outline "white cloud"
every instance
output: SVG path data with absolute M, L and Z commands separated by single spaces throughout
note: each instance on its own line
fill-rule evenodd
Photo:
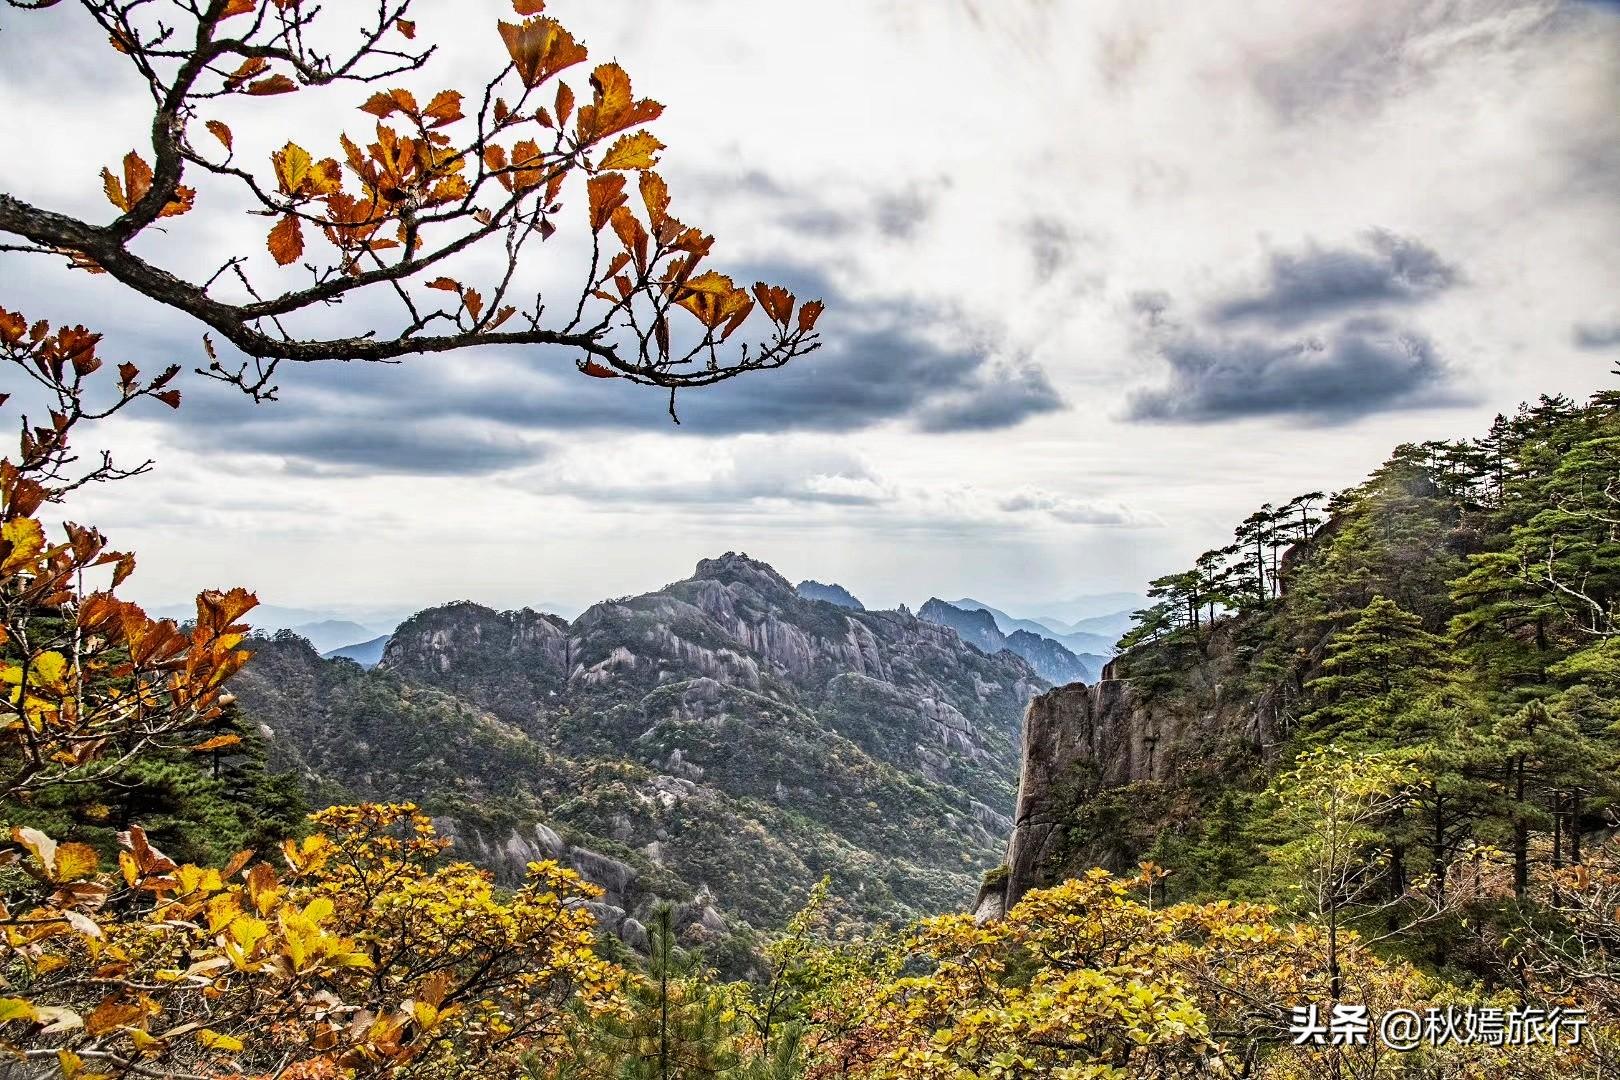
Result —
M 738 547 L 781 562 L 786 574 L 840 580 L 875 603 L 953 591 L 995 600 L 1136 585 L 1208 546 L 1258 502 L 1354 482 L 1398 441 L 1473 433 L 1496 411 L 1543 391 L 1583 394 L 1608 381 L 1609 356 L 1581 346 L 1610 325 L 1620 281 L 1620 224 L 1611 201 L 1620 171 L 1620 16 L 1611 5 L 1514 0 L 1368 0 L 1346 5 L 1240 0 L 1165 7 L 1126 0 L 1057 4 L 1035 0 L 829 0 L 811 10 L 782 0 L 693 0 L 616 4 L 553 0 L 548 9 L 669 107 L 658 126 L 678 213 L 717 232 L 716 266 L 801 267 L 845 296 L 861 331 L 880 313 L 928 347 L 904 354 L 908 405 L 810 436 L 782 419 L 814 392 L 785 373 L 757 377 L 774 410 L 714 433 L 639 425 L 663 405 L 628 397 L 608 403 L 634 432 L 609 434 L 564 421 L 579 381 L 550 374 L 566 358 L 473 356 L 424 361 L 363 400 L 343 396 L 341 375 L 285 374 L 286 408 L 240 430 L 256 440 L 285 416 L 284 450 L 310 415 L 355 417 L 345 439 L 389 421 L 390 386 L 444 384 L 449 401 L 419 434 L 450 439 L 457 424 L 484 477 L 291 475 L 235 452 L 231 424 L 117 427 L 132 456 L 150 450 L 161 472 L 85 502 L 83 517 L 114 513 L 155 592 L 177 593 L 239 566 L 284 601 L 334 595 L 423 600 L 469 595 L 509 604 L 537 594 L 573 600 L 661 584 L 703 555 Z M 1418 240 L 1458 268 L 1462 281 L 1399 312 L 1479 403 L 1382 411 L 1321 431 L 1279 415 L 1175 429 L 1124 420 L 1132 388 L 1165 384 L 1167 359 L 1138 351 L 1132 295 L 1163 289 L 1183 312 L 1207 311 L 1251 285 L 1268 252 L 1349 248 L 1374 228 Z M 12 142 L 31 149 L 0 160 L 0 186 L 77 212 L 102 213 L 97 172 L 128 149 L 141 106 L 96 33 L 77 49 L 66 29 L 84 17 L 65 5 L 42 14 L 14 13 L 0 39 L 0 87 Z M 169 353 L 197 328 L 122 297 L 111 283 L 0 255 L 6 302 L 58 320 L 106 322 L 109 352 Z M 507 4 L 423 4 L 419 33 L 445 46 L 424 89 L 463 84 L 500 54 L 493 26 Z M 371 121 L 297 96 L 249 102 L 231 119 L 244 160 L 258 161 L 295 133 L 312 144 Z M 201 268 L 225 245 L 257 252 L 264 221 L 211 213 L 224 194 L 204 188 L 198 212 L 152 243 L 153 256 Z M 926 380 L 961 354 L 985 358 L 960 401 Z M 880 349 L 839 375 L 837 392 L 898 373 Z M 573 262 L 566 231 L 532 272 L 542 282 Z M 427 451 L 398 418 L 396 456 Z M 1016 425 L 976 430 L 1000 400 Z M 378 313 L 348 308 L 322 318 L 367 322 Z M 511 388 L 500 416 L 476 411 Z

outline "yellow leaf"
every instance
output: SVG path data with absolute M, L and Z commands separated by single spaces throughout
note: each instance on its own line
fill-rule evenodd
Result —
M 104 167 L 101 174 L 103 179 L 105 196 L 114 206 L 122 211 L 127 211 L 130 205 L 119 182 L 110 169 Z
M 615 142 L 599 164 L 601 170 L 627 170 L 648 169 L 657 164 L 656 154 L 666 146 L 645 129 L 623 136 Z
M 0 998 L 0 1024 L 17 1020 L 33 1021 L 37 1015 L 33 1006 L 27 1001 L 17 998 Z
M 244 1048 L 244 1044 L 239 1038 L 204 1028 L 196 1033 L 197 1041 L 205 1047 L 232 1053 L 241 1052 Z
M 19 517 L 4 522 L 0 527 L 0 550 L 5 551 L 4 559 L 0 563 L 0 574 L 10 575 L 32 562 L 44 549 L 43 529 L 37 521 L 31 518 Z
M 272 152 L 272 162 L 282 192 L 289 195 L 296 194 L 301 186 L 313 163 L 311 155 L 297 144 L 290 141 L 280 150 Z
M 92 876 L 99 868 L 99 856 L 95 849 L 83 843 L 64 843 L 57 850 L 55 881 L 62 883 L 77 881 Z

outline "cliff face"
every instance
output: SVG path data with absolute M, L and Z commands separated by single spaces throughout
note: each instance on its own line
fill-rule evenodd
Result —
M 1238 762 L 1265 762 L 1275 741 L 1279 700 L 1273 691 L 1257 696 L 1238 690 L 1242 662 L 1229 629 L 1217 635 L 1183 673 L 1185 682 L 1176 694 L 1156 694 L 1121 676 L 1119 661 L 1110 662 L 1095 685 L 1077 683 L 1055 688 L 1031 700 L 1025 714 L 1019 788 L 1004 867 L 982 886 L 976 908 L 981 917 L 1000 915 L 1031 889 L 1048 886 L 1094 865 L 1122 871 L 1134 867 L 1153 837 L 1116 833 L 1095 820 L 1093 812 L 1106 796 L 1163 804 L 1167 810 L 1154 827 L 1175 828 L 1179 793 L 1203 779 L 1224 775 Z

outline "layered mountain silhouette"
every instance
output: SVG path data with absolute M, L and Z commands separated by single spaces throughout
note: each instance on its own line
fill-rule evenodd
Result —
M 1029 629 L 1045 630 L 1039 623 L 1014 619 L 989 607 L 966 607 L 931 597 L 918 611 L 919 618 L 953 628 L 963 640 L 990 656 L 1006 649 L 1026 659 L 1046 681 L 1059 685 L 1074 682 L 1095 682 L 1109 657 L 1096 653 L 1075 653 L 1050 632 L 1038 633 Z

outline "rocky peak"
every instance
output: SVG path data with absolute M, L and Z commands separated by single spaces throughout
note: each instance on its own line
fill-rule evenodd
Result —
M 474 652 L 484 656 L 500 655 L 560 663 L 557 645 L 567 640 L 568 624 L 559 617 L 525 608 L 500 612 L 470 601 L 458 601 L 416 613 L 397 628 L 378 666 L 388 670 L 428 667 L 444 672 L 453 669 L 462 654 Z
M 790 582 L 767 563 L 751 558 L 746 553 L 728 552 L 716 558 L 700 560 L 690 581 L 711 580 L 727 585 L 742 583 L 767 596 L 785 594 L 796 595 Z
M 989 655 L 993 655 L 1005 647 L 1005 639 L 991 614 L 983 610 L 963 610 L 935 597 L 930 599 L 918 612 L 918 617 L 923 620 L 952 628 L 964 640 Z
M 554 698 L 568 676 L 570 651 L 569 625 L 559 617 L 525 608 L 500 612 L 472 602 L 460 601 L 418 612 L 397 628 L 377 665 L 379 669 L 468 696 L 503 719 L 527 728 L 535 722 L 539 705 Z
M 1096 669 L 1088 666 L 1080 657 L 1057 641 L 1020 629 L 1005 637 L 1004 647 L 1029 661 L 1042 677 L 1056 685 L 1090 681 L 1096 678 Z

